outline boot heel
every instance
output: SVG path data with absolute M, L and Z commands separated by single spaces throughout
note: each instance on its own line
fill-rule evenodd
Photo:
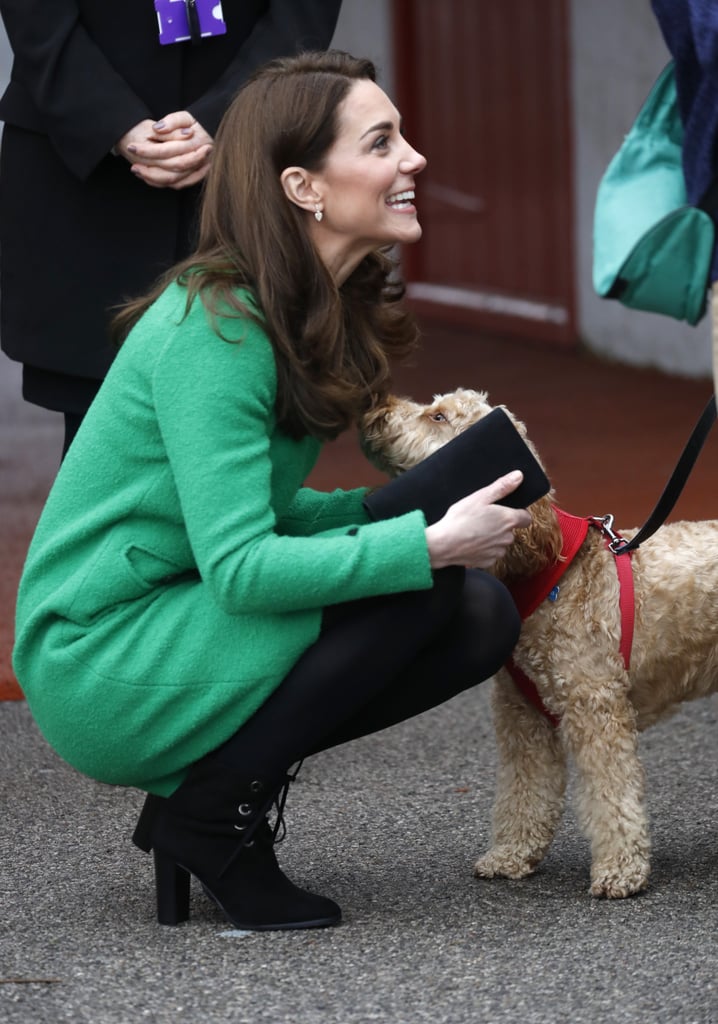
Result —
M 165 925 L 177 925 L 189 919 L 190 874 L 170 857 L 155 850 L 154 857 L 158 923 Z

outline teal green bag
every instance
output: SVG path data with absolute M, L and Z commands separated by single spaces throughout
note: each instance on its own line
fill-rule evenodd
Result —
M 681 157 L 683 130 L 678 110 L 673 62 L 662 71 L 623 143 L 606 170 L 598 189 L 594 219 L 593 285 L 599 296 L 616 299 L 629 308 L 663 314 L 696 325 L 705 313 L 711 264 L 715 241 L 715 222 L 706 210 L 688 204 Z

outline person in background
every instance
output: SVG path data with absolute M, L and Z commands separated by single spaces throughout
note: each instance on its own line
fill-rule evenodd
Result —
M 0 119 L 5 122 L 0 162 L 0 337 L 4 353 L 23 364 L 23 395 L 27 401 L 65 414 L 65 452 L 115 355 L 108 337 L 108 322 L 119 303 L 146 290 L 161 272 L 191 252 L 196 240 L 196 211 L 200 188 L 210 163 L 215 131 L 234 94 L 257 67 L 273 57 L 330 45 L 342 0 L 151 0 L 0 0 L 0 10 L 13 53 L 12 77 L 0 103 Z
M 712 0 L 651 0 L 651 6 L 675 66 L 677 100 L 683 128 L 682 161 L 688 202 L 693 205 L 705 204 L 709 211 L 716 209 L 715 192 L 718 176 L 718 5 Z M 714 392 L 718 400 L 718 244 L 714 249 L 708 279 L 710 294 Z
M 415 716 L 489 677 L 503 664 L 518 639 L 521 621 L 506 588 L 484 570 L 500 557 L 531 514 L 497 503 L 519 485 L 523 474 L 510 471 L 489 486 L 455 500 L 431 526 L 417 506 L 374 522 L 366 511 L 367 487 L 322 493 L 303 486 L 325 442 L 357 424 L 391 389 L 391 362 L 415 350 L 417 327 L 399 301 L 403 291 L 388 252 L 420 239 L 414 188 L 426 161 L 404 137 L 399 112 L 377 84 L 371 62 L 332 50 L 276 60 L 255 75 L 233 101 L 217 134 L 204 192 L 197 251 L 120 314 L 118 330 L 125 340 L 59 471 L 31 544 L 18 595 L 14 667 L 32 713 L 48 741 L 67 762 L 97 780 L 149 792 L 134 838 L 139 847 L 154 852 L 160 922 L 186 920 L 190 874 L 196 877 L 237 928 L 262 930 L 327 926 L 341 919 L 336 902 L 296 887 L 280 870 L 273 848 L 292 766 L 306 756 Z M 275 802 L 280 812 L 273 830 L 266 816 Z

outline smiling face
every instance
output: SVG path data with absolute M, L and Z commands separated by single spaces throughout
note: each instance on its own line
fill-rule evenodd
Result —
M 399 113 L 383 91 L 371 80 L 361 79 L 354 82 L 339 108 L 339 131 L 320 171 L 311 174 L 313 206 L 322 210 L 322 221 L 312 220 L 310 230 L 321 257 L 337 280 L 342 281 L 369 252 L 383 246 L 417 241 L 422 235 L 414 202 L 415 177 L 426 167 L 426 160 L 403 138 Z

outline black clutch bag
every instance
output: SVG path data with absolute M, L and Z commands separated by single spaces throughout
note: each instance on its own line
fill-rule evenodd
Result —
M 373 520 L 383 520 L 417 509 L 423 510 L 428 524 L 437 522 L 456 501 L 494 481 L 512 470 L 522 470 L 523 480 L 517 489 L 498 503 L 516 508 L 525 508 L 550 491 L 550 481 L 504 410 L 497 408 L 418 464 L 364 498 L 364 507 Z

